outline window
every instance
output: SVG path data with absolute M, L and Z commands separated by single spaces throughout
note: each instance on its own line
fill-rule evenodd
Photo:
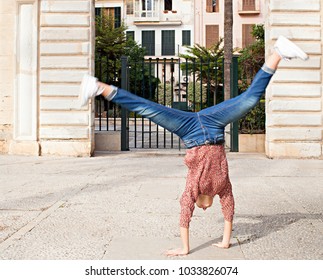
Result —
M 115 24 L 115 28 L 117 28 L 121 26 L 121 7 L 115 7 L 114 10 L 114 16 Z
M 129 40 L 135 40 L 135 32 L 133 31 L 126 31 L 126 38 L 127 42 Z
M 141 17 L 153 17 L 155 12 L 154 10 L 155 8 L 155 0 L 141 0 L 141 10 L 140 8 L 141 13 Z
M 206 31 L 205 29 L 206 35 L 206 47 L 209 48 L 213 46 L 213 45 L 219 41 L 219 25 L 206 25 Z
M 164 10 L 167 11 L 172 11 L 172 0 L 165 0 L 164 3 Z
M 190 46 L 191 44 L 191 31 L 189 30 L 183 30 L 182 33 L 182 45 L 185 46 Z
M 128 15 L 132 15 L 134 12 L 134 5 L 133 0 L 127 0 L 126 3 L 126 14 Z
M 163 30 L 162 33 L 162 55 L 175 55 L 175 30 Z
M 113 8 L 95 8 L 95 15 L 97 16 L 101 16 L 103 15 L 111 18 L 114 19 L 114 27 L 117 28 L 121 26 L 121 7 L 117 7 Z
M 101 15 L 107 16 L 110 17 L 114 17 L 114 15 L 115 9 L 113 8 L 101 8 Z
M 147 11 L 152 11 L 153 9 L 153 0 L 142 0 L 142 10 Z
M 101 16 L 102 9 L 100 8 L 95 8 L 95 16 Z
M 142 31 L 142 48 L 143 46 L 146 50 L 146 55 L 150 55 L 154 56 L 155 54 L 155 31 Z
M 242 10 L 245 11 L 255 11 L 255 0 L 241 0 L 243 1 L 242 6 Z
M 219 12 L 219 0 L 207 0 L 206 3 L 206 12 L 211 13 L 215 12 Z
M 251 44 L 255 41 L 255 39 L 252 35 L 253 24 L 243 24 L 242 27 L 242 47 L 246 47 Z

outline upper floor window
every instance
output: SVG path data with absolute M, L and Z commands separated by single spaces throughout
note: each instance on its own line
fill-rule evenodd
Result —
M 95 8 L 95 15 L 98 16 L 103 16 L 103 15 L 114 19 L 114 27 L 117 28 L 121 26 L 121 7 L 115 7 L 113 8 Z
M 128 15 L 132 15 L 134 12 L 134 5 L 133 0 L 127 0 L 126 3 L 126 14 Z
M 153 0 L 143 0 L 141 1 L 142 3 L 142 10 L 146 11 L 150 11 L 153 10 Z
M 155 18 L 155 20 L 158 20 L 159 10 L 159 6 L 160 0 L 134 0 L 133 2 L 134 8 L 133 13 L 134 11 L 134 17 L 138 18 L 136 19 L 139 20 L 147 20 L 144 18 Z
M 210 13 L 215 12 L 219 12 L 219 0 L 207 0 L 206 3 L 206 12 Z
M 254 11 L 256 9 L 256 5 L 255 0 L 243 0 L 242 3 L 242 10 L 245 11 Z
M 164 10 L 167 11 L 172 11 L 172 0 L 165 0 L 164 5 Z

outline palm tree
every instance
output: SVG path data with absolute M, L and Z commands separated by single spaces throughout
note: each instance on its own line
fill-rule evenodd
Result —
M 181 63 L 181 70 L 187 73 L 185 75 L 193 75 L 195 82 L 187 84 L 187 93 L 188 99 L 193 106 L 193 110 L 200 110 L 204 108 L 204 106 L 209 106 L 213 103 L 215 104 L 223 101 L 223 86 L 222 82 L 223 72 L 223 48 L 222 46 L 223 40 L 221 37 L 220 40 L 209 48 L 196 44 L 192 47 L 187 48 L 186 54 L 180 54 L 180 57 L 185 59 L 185 61 Z
M 224 21 L 224 75 L 224 98 L 225 100 L 230 99 L 231 92 L 230 88 L 231 80 L 231 70 L 232 56 L 233 42 L 232 37 L 233 17 L 232 4 L 232 0 L 225 0 Z
M 186 54 L 180 54 L 179 56 L 185 59 L 185 62 L 181 64 L 181 69 L 185 71 L 186 69 L 188 72 L 188 74 L 195 72 L 198 81 L 199 79 L 203 83 L 208 83 L 209 81 L 211 88 L 215 84 L 221 82 L 222 70 L 223 49 L 222 45 L 223 41 L 223 38 L 220 38 L 218 42 L 213 45 L 209 48 L 196 44 L 192 47 L 187 47 Z M 210 75 L 210 69 L 215 69 L 216 66 L 218 70 L 216 77 L 213 71 Z

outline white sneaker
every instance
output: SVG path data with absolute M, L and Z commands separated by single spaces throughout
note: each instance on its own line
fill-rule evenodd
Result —
M 80 105 L 83 106 L 87 104 L 88 100 L 95 96 L 100 95 L 103 91 L 105 89 L 100 89 L 97 83 L 98 79 L 94 77 L 87 74 L 86 73 L 83 77 L 80 89 L 79 96 Z
M 279 54 L 283 59 L 288 60 L 295 58 L 299 58 L 303 60 L 307 60 L 308 59 L 308 55 L 295 44 L 283 36 L 279 36 L 279 37 L 274 46 L 274 48 Z

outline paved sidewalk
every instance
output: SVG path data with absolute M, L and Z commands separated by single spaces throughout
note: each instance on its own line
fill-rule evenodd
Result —
M 92 158 L 44 157 L 0 156 L 0 259 L 163 259 L 168 259 L 162 254 L 166 249 L 179 247 L 181 243 L 179 235 L 179 199 L 184 188 L 187 169 L 183 163 L 183 156 L 175 152 L 153 152 L 135 152 L 99 154 Z M 236 205 L 232 246 L 228 251 L 210 246 L 221 239 L 223 228 L 223 219 L 217 198 L 213 207 L 205 212 L 197 207 L 191 223 L 191 254 L 179 259 L 310 259 L 323 260 L 323 160 L 271 160 L 260 154 L 240 154 L 229 153 L 228 158 Z

